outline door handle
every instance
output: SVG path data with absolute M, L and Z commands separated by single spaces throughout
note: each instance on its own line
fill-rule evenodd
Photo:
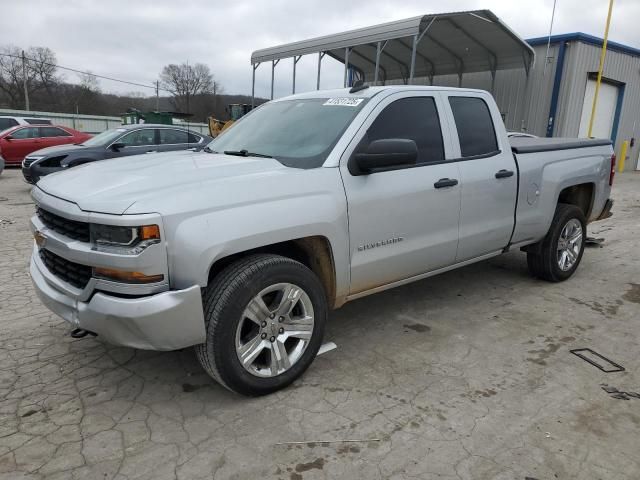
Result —
M 514 174 L 514 172 L 509 170 L 503 169 L 501 169 L 501 170 L 495 173 L 495 178 L 499 179 L 503 178 L 507 178 L 513 176 Z
M 158 153 L 154 150 L 149 150 L 144 153 Z
M 458 184 L 458 179 L 443 178 L 434 183 L 434 187 L 437 189 L 454 186 Z

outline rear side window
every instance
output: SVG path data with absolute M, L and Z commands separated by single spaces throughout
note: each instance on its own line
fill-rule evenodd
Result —
M 11 134 L 12 138 L 17 139 L 22 139 L 39 138 L 39 132 L 37 127 L 27 127 L 16 130 Z
M 0 118 L 0 131 L 10 128 L 14 126 L 18 125 L 18 123 L 15 119 L 11 118 Z
M 72 136 L 71 134 L 60 128 L 54 127 L 41 127 L 40 129 L 42 138 L 43 137 L 65 137 Z
M 180 144 L 187 143 L 188 139 L 187 131 L 168 129 L 160 129 L 160 144 Z
M 492 118 L 487 105 L 481 98 L 471 97 L 459 97 L 449 97 L 449 101 L 452 109 L 458 133 L 462 157 L 467 157 L 487 154 L 498 151 L 498 147 Z
M 418 149 L 418 158 L 416 163 L 420 164 L 438 162 L 444 160 L 444 149 L 440 122 L 434 99 L 430 97 L 412 97 L 394 101 L 383 110 L 372 124 L 367 133 L 367 143 L 377 140 L 397 138 L 414 140 Z
M 191 143 L 196 143 L 200 142 L 201 138 L 201 137 L 191 133 L 189 133 L 188 136 L 188 142 Z
M 51 120 L 45 119 L 41 119 L 25 118 L 24 120 L 29 124 L 42 125 L 44 124 L 49 125 L 51 124 Z

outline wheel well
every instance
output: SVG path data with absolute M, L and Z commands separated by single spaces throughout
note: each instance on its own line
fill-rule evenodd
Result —
M 318 276 L 324 288 L 328 301 L 328 305 L 333 306 L 335 302 L 336 289 L 335 278 L 335 267 L 331 247 L 327 238 L 320 236 L 312 236 L 268 245 L 230 255 L 216 261 L 210 268 L 208 278 L 209 282 L 225 267 L 239 259 L 255 253 L 267 253 L 276 254 L 296 260 L 308 267 Z
M 594 184 L 590 183 L 586 183 L 567 187 L 561 191 L 558 199 L 558 203 L 564 203 L 574 205 L 581 209 L 588 220 L 591 211 L 593 199 Z

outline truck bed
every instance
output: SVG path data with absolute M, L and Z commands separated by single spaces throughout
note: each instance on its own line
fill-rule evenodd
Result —
M 608 139 L 589 139 L 567 138 L 544 138 L 514 137 L 509 139 L 513 153 L 521 154 L 571 149 L 610 145 L 613 143 Z

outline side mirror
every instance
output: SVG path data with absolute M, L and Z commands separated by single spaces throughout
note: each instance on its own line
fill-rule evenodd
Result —
M 380 169 L 415 165 L 418 154 L 418 150 L 415 141 L 408 139 L 380 139 L 372 142 L 368 145 L 365 151 L 354 155 L 349 163 L 349 170 L 352 175 L 365 175 Z
M 12 141 L 14 137 L 12 135 L 8 135 L 4 137 L 4 139 L 10 141 L 11 139 Z
M 125 148 L 125 145 L 126 144 L 117 142 L 117 143 L 112 144 L 110 148 L 114 151 L 118 153 L 121 149 Z

